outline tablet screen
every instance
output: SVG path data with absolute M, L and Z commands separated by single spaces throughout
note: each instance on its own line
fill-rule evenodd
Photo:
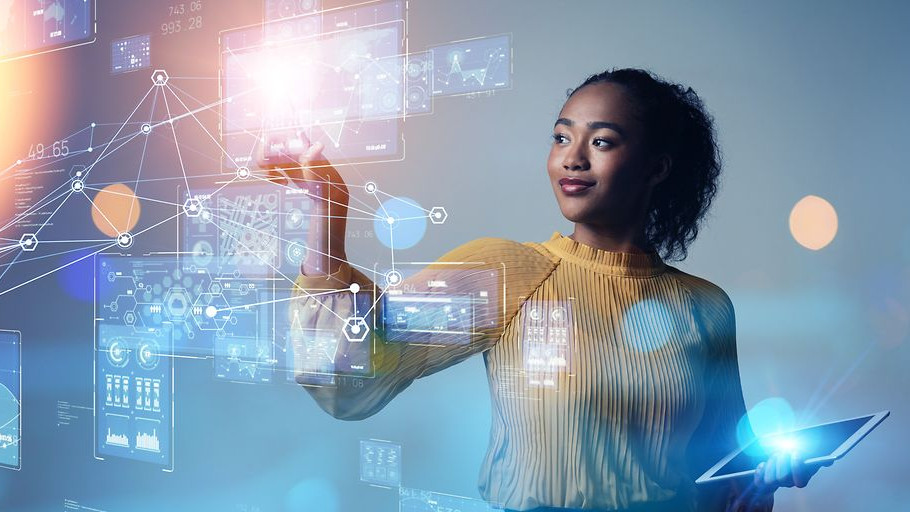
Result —
M 839 447 L 871 419 L 873 415 L 813 427 L 784 434 L 768 436 L 755 440 L 732 459 L 714 473 L 714 477 L 752 470 L 761 462 L 766 461 L 771 454 L 782 451 L 789 452 L 796 452 L 801 460 L 806 460 L 829 455 Z

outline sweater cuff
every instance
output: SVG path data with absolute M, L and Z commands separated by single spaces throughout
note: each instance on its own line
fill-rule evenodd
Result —
M 342 262 L 338 269 L 334 273 L 320 276 L 309 276 L 302 273 L 297 277 L 295 284 L 297 289 L 310 290 L 325 290 L 344 289 L 349 287 L 352 282 L 353 267 L 346 262 Z

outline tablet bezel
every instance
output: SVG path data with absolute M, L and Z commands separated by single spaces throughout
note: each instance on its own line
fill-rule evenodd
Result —
M 890 411 L 885 410 L 871 414 L 866 414 L 854 417 L 803 427 L 786 433 L 794 433 L 823 426 L 866 418 L 870 418 L 860 428 L 840 444 L 837 448 L 827 455 L 805 459 L 804 464 L 819 464 L 827 462 L 832 462 L 843 457 L 847 453 L 873 429 L 890 415 Z M 734 450 L 709 469 L 696 480 L 696 484 L 722 481 L 754 474 L 755 469 L 721 475 L 714 474 L 753 443 L 758 442 L 757 438 L 746 446 Z

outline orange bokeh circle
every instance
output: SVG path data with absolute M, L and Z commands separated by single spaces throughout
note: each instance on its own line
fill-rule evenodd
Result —
M 131 188 L 123 184 L 112 184 L 99 191 L 93 199 L 92 218 L 94 225 L 103 233 L 112 239 L 122 233 L 131 231 L 139 220 L 141 209 L 140 202 Z

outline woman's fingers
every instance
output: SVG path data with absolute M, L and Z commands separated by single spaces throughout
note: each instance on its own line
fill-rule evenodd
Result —
M 791 456 L 787 453 L 778 453 L 777 458 L 776 473 L 775 477 L 777 486 L 787 486 L 792 485 L 791 479 L 792 475 Z

